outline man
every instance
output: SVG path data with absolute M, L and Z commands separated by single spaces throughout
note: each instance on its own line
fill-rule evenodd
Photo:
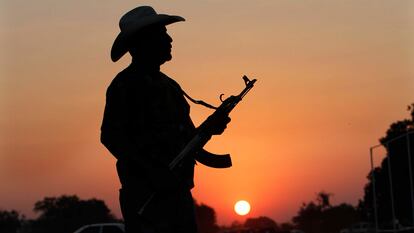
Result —
M 193 201 L 190 190 L 194 187 L 193 178 L 195 159 L 188 157 L 172 172 L 167 165 L 176 157 L 189 140 L 198 130 L 193 124 L 189 115 L 189 106 L 183 96 L 183 92 L 178 84 L 160 71 L 160 66 L 171 59 L 172 38 L 168 35 L 165 25 L 185 20 L 183 17 L 158 14 L 150 6 L 142 6 L 127 12 L 120 20 L 119 24 L 121 31 L 115 40 L 111 52 L 111 57 L 114 62 L 118 60 L 127 52 L 132 56 L 132 63 L 114 78 L 107 91 L 104 117 L 101 129 L 101 141 L 117 159 L 117 170 L 122 186 L 120 190 L 120 204 L 126 227 L 126 232 L 172 232 L 189 233 L 197 231 L 195 222 Z M 212 135 L 221 134 L 230 120 L 228 117 L 209 119 L 206 129 Z M 156 193 L 154 197 L 146 207 L 143 214 L 137 214 L 152 193 Z

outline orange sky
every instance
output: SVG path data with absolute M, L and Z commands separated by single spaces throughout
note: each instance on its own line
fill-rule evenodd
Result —
M 347 202 L 355 205 L 361 197 L 369 168 L 369 149 L 384 133 L 390 123 L 408 117 L 405 107 L 414 101 L 414 3 L 410 1 L 326 1 L 256 0 L 220 1 L 216 0 L 200 1 L 98 1 L 58 1 L 46 0 L 32 1 L 14 0 L 1 3 L 0 22 L 0 165 L 0 208 L 18 210 L 31 217 L 34 202 L 46 196 L 76 194 L 83 198 L 97 197 L 104 200 L 115 213 L 119 215 L 117 199 L 118 182 L 114 165 L 115 161 L 99 142 L 99 131 L 104 105 L 105 89 L 112 79 L 130 61 L 127 56 L 118 63 L 111 63 L 109 56 L 110 47 L 118 31 L 118 20 L 123 13 L 138 5 L 153 5 L 158 12 L 181 15 L 188 21 L 167 27 L 173 39 L 173 60 L 162 67 L 163 71 L 180 83 L 190 95 L 217 104 L 219 93 L 236 94 L 244 87 L 241 78 L 243 74 L 259 79 L 255 88 L 231 115 L 232 121 L 227 130 L 222 136 L 214 138 L 206 147 L 214 153 L 232 153 L 234 166 L 226 171 L 197 166 L 194 198 L 216 209 L 220 224 L 228 224 L 235 220 L 244 220 L 234 214 L 233 205 L 238 199 L 246 199 L 252 204 L 252 211 L 247 217 L 263 215 L 274 218 L 278 222 L 290 220 L 304 201 L 310 201 L 321 189 L 333 194 L 333 203 Z M 210 112 L 198 106 L 192 106 L 191 116 L 198 125 Z

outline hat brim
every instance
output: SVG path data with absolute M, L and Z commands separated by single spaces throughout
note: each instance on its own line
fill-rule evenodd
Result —
M 124 54 L 128 52 L 128 46 L 126 42 L 129 37 L 141 29 L 148 26 L 156 24 L 167 25 L 171 24 L 176 22 L 185 21 L 184 17 L 178 16 L 161 14 L 157 14 L 146 18 L 132 25 L 126 30 L 121 31 L 116 38 L 112 46 L 111 51 L 111 58 L 113 62 L 118 61 Z

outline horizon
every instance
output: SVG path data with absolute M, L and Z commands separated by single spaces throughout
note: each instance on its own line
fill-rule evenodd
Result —
M 112 63 L 108 53 L 118 32 L 119 18 L 127 11 L 138 5 L 152 5 L 158 13 L 184 16 L 186 21 L 167 26 L 168 32 L 173 39 L 172 60 L 162 66 L 161 70 L 179 83 L 188 94 L 217 106 L 221 92 L 228 96 L 238 93 L 244 86 L 241 76 L 258 79 L 255 87 L 231 114 L 232 121 L 223 135 L 213 137 L 205 148 L 214 153 L 232 155 L 233 167 L 221 170 L 208 168 L 201 165 L 196 165 L 194 199 L 216 209 L 218 224 L 225 225 L 251 217 L 266 216 L 280 223 L 291 219 L 303 203 L 311 201 L 321 191 L 333 193 L 332 204 L 345 202 L 355 206 L 362 195 L 370 169 L 369 148 L 379 143 L 391 123 L 408 118 L 406 106 L 414 102 L 414 1 L 386 1 L 364 2 L 353 0 L 344 2 L 314 1 L 229 1 L 223 2 L 212 0 L 200 2 L 185 0 L 171 2 L 145 1 L 102 2 L 97 0 L 61 2 L 46 0 L 31 2 L 17 0 L 2 3 L 0 42 L 4 52 L 0 55 L 1 92 L 0 137 L 0 209 L 15 209 L 29 217 L 35 215 L 32 211 L 34 202 L 44 197 L 76 194 L 83 199 L 96 198 L 104 200 L 117 217 L 121 217 L 118 202 L 119 183 L 115 168 L 115 158 L 100 144 L 99 137 L 107 87 L 116 74 L 131 62 L 128 54 L 118 62 Z M 191 116 L 196 125 L 200 124 L 211 112 L 191 103 Z M 251 212 L 245 216 L 237 216 L 233 209 L 234 203 L 242 199 L 251 203 Z M 375 157 L 376 166 L 382 160 L 385 152 L 378 150 Z

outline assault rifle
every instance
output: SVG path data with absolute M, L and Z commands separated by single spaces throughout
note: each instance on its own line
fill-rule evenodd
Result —
M 208 132 L 207 127 L 209 119 L 214 118 L 223 118 L 229 115 L 230 113 L 249 91 L 253 88 L 254 84 L 257 80 L 256 79 L 250 80 L 247 76 L 243 76 L 245 87 L 239 95 L 227 97 L 224 101 L 222 98 L 223 94 L 220 95 L 220 99 L 222 102 L 219 107 L 214 107 L 210 106 L 216 110 L 212 114 L 212 115 L 199 126 L 197 132 L 184 148 L 169 164 L 169 169 L 172 170 L 183 161 L 183 159 L 187 157 L 195 154 L 200 151 L 200 153 L 204 154 L 204 161 L 211 164 L 214 167 L 220 167 L 219 162 L 214 162 L 214 160 L 218 161 L 218 159 L 210 159 L 207 157 L 220 157 L 218 156 L 212 156 L 212 154 L 203 150 L 203 148 L 211 138 L 212 134 Z M 153 192 L 144 203 L 137 213 L 141 216 L 147 206 L 155 196 L 155 192 Z M 226 156 L 229 157 L 224 159 L 227 160 L 231 163 L 229 155 Z M 225 168 L 225 165 L 220 166 Z M 226 161 L 222 162 L 223 163 L 227 163 Z

